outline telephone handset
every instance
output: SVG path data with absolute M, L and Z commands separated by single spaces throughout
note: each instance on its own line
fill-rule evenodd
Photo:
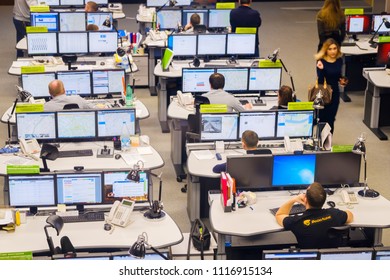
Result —
M 27 139 L 20 138 L 19 141 L 20 147 L 23 153 L 27 155 L 35 154 L 40 153 L 41 149 L 40 145 L 39 144 L 36 139 Z
M 179 89 L 177 92 L 177 98 L 179 105 L 184 106 L 182 107 L 191 106 L 189 105 L 193 106 L 194 104 L 194 98 L 191 93 L 185 93 L 183 94 Z
M 356 195 L 353 191 L 341 190 L 341 196 L 344 203 L 351 204 L 358 204 L 358 200 Z
M 303 151 L 303 144 L 301 139 L 294 139 L 292 140 L 288 137 L 290 136 L 284 136 L 284 143 L 286 152 Z
M 110 223 L 118 226 L 125 227 L 130 223 L 130 217 L 134 207 L 135 203 L 134 201 L 125 199 L 122 199 L 122 201 L 115 201 L 112 207 L 108 216 L 108 222 L 111 222 Z
M 167 40 L 167 33 L 166 35 L 165 31 L 160 31 L 150 30 L 149 33 L 150 36 L 153 41 L 156 41 Z

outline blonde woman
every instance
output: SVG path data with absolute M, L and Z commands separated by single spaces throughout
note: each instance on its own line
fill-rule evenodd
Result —
M 321 49 L 323 43 L 326 39 L 331 38 L 335 39 L 340 46 L 345 37 L 346 32 L 345 25 L 345 16 L 343 10 L 341 9 L 341 5 L 340 0 L 325 0 L 324 5 L 317 14 L 317 24 L 319 40 L 318 51 Z
M 325 108 L 319 111 L 320 119 L 321 122 L 327 122 L 332 128 L 331 132 L 333 133 L 334 129 L 334 124 L 339 104 L 340 97 L 339 84 L 342 86 L 346 86 L 348 82 L 347 78 L 342 77 L 342 67 L 343 63 L 342 59 L 342 55 L 339 44 L 334 39 L 330 38 L 323 43 L 322 47 L 319 52 L 314 56 L 317 61 L 317 75 L 319 84 L 323 84 L 325 79 L 328 85 L 330 85 L 333 91 L 332 99 L 331 103 L 325 106 Z

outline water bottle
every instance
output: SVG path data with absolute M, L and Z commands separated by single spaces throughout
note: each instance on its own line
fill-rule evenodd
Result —
M 130 133 L 127 127 L 126 122 L 123 122 L 121 134 L 120 139 L 121 137 L 121 150 L 123 151 L 127 151 L 130 147 Z
M 125 104 L 126 102 L 126 107 L 132 107 L 133 105 L 133 92 L 131 87 L 128 83 L 127 87 L 126 94 Z

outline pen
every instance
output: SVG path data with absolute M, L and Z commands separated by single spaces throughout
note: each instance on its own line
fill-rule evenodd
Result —
M 253 210 L 255 209 L 251 206 L 248 207 L 252 210 Z

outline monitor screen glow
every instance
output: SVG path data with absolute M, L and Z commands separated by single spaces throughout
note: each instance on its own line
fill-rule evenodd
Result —
M 90 96 L 92 92 L 91 89 L 91 76 L 89 71 L 60 71 L 58 72 L 57 73 L 57 78 L 63 82 L 64 83 L 65 91 L 66 95 L 73 95 Z
M 201 141 L 215 141 L 219 140 L 228 141 L 236 141 L 238 138 L 238 113 L 222 113 L 220 114 L 201 114 L 201 121 L 200 125 L 201 129 L 200 138 Z
M 48 31 L 58 31 L 58 13 L 56 12 L 50 12 L 46 13 L 31 13 L 30 16 L 31 26 L 38 26 L 36 27 L 46 26 L 48 29 Z
M 377 31 L 380 25 L 382 25 L 378 32 L 378 34 L 383 34 L 390 33 L 390 28 L 387 28 L 385 24 L 382 24 L 383 23 L 384 19 L 385 19 L 390 22 L 390 15 L 373 15 L 372 18 L 372 30 L 370 31 L 374 32 Z
M 281 84 L 282 72 L 282 68 L 250 68 L 249 73 L 249 91 L 274 91 L 279 90 Z
M 226 35 L 224 34 L 198 34 L 198 47 L 197 54 L 200 55 L 225 55 L 226 53 Z
M 388 69 L 390 66 L 390 39 L 389 42 L 382 42 L 378 43 L 378 49 L 377 56 L 376 61 L 377 59 L 377 65 L 386 65 Z
M 58 44 L 59 48 L 58 50 L 60 54 L 84 54 L 88 53 L 88 33 L 86 32 L 59 32 L 58 35 Z
M 208 24 L 208 10 L 206 9 L 184 9 L 183 12 L 183 16 L 182 25 L 183 27 L 190 23 L 190 19 L 193 14 L 197 13 L 200 17 L 200 23 L 198 24 L 205 25 L 207 28 Z
M 372 260 L 373 256 L 373 248 L 339 248 L 335 249 L 325 249 L 319 250 L 319 259 L 322 260 Z
M 210 75 L 214 73 L 216 71 L 213 69 L 209 68 L 183 68 L 182 73 L 182 91 L 185 92 L 206 92 L 210 91 L 210 86 L 209 79 Z
M 157 12 L 157 23 L 159 26 L 161 31 L 162 30 L 171 29 L 175 29 L 178 27 L 178 23 L 181 23 L 182 17 L 182 11 L 180 10 L 174 10 L 164 9 Z
M 239 127 L 239 135 L 241 136 L 245 130 L 250 130 L 255 131 L 260 139 L 266 139 L 275 138 L 276 124 L 276 111 L 255 111 L 251 112 L 245 111 L 247 112 L 240 112 Z
M 87 12 L 87 25 L 92 24 L 97 25 L 101 31 L 109 31 L 113 30 L 113 14 L 110 12 L 103 12 L 93 13 L 89 12 L 88 14 Z
M 50 139 L 56 139 L 55 112 L 41 112 L 39 113 L 20 113 L 16 114 L 16 121 L 17 133 L 18 139 L 22 138 L 27 139 L 35 139 L 39 140 Z
M 96 138 L 95 117 L 95 112 L 93 111 L 59 111 L 57 114 L 57 122 L 58 138 L 63 139 L 74 139 L 87 138 L 92 139 Z
M 83 6 L 84 4 L 84 0 L 60 0 L 60 5 L 67 6 Z
M 60 28 L 61 33 L 62 32 L 77 31 L 85 31 L 86 29 L 86 13 L 82 12 L 60 12 L 59 14 Z
M 22 85 L 23 89 L 31 93 L 34 98 L 49 98 L 50 96 L 48 89 L 48 85 L 51 81 L 55 80 L 55 73 L 53 72 L 47 72 L 43 73 L 22 74 Z
M 239 34 L 229 33 L 231 34 L 227 34 L 227 55 L 253 55 L 255 54 L 256 34 Z
M 105 31 L 107 32 L 90 32 L 89 35 L 89 52 L 92 53 L 115 53 L 117 49 L 118 45 L 117 40 L 117 33 L 115 32 L 111 32 Z
M 318 257 L 318 251 L 316 250 L 264 250 L 263 253 L 263 260 L 316 260 Z
M 294 137 L 303 137 L 307 138 L 312 136 L 313 132 L 314 111 L 278 111 L 277 128 L 277 132 L 276 137 L 281 138 L 285 136 Z
M 124 121 L 130 134 L 131 135 L 135 135 L 136 117 L 135 109 L 118 109 L 114 110 L 100 110 L 97 112 L 98 130 L 98 137 L 109 137 L 120 136 L 123 126 Z
M 41 55 L 56 54 L 58 53 L 57 44 L 57 33 L 53 32 L 52 33 L 48 32 L 49 33 L 27 33 L 27 50 L 29 55 Z
M 111 94 L 120 94 L 123 90 L 122 81 L 125 77 L 125 69 L 119 69 L 115 70 L 92 70 L 92 86 L 94 95 Z
M 248 87 L 248 68 L 243 68 L 236 67 L 232 68 L 224 68 L 216 69 L 216 72 L 222 74 L 225 78 L 225 83 L 224 90 L 229 92 L 232 91 L 246 91 Z
M 168 39 L 168 48 L 172 50 L 174 52 L 176 56 L 194 56 L 196 55 L 197 37 L 196 35 L 170 35 Z
M 347 15 L 346 18 L 346 32 L 349 34 L 370 34 L 371 30 L 371 15 Z
M 231 10 L 227 9 L 210 9 L 209 12 L 209 28 L 224 28 L 230 26 L 230 14 Z

